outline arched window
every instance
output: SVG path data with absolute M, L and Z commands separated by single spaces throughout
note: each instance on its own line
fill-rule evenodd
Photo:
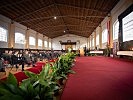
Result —
M 29 37 L 29 45 L 34 45 L 35 47 L 35 38 L 33 37 Z
M 44 46 L 47 47 L 48 45 L 47 46 L 47 41 L 44 41 Z
M 41 46 L 42 48 L 42 40 L 40 39 L 38 39 L 38 46 Z
M 103 29 L 102 36 L 102 43 L 106 43 L 107 41 L 108 30 L 106 28 L 104 31 Z
M 51 42 L 49 42 L 49 48 L 51 48 Z
M 99 45 L 99 34 L 97 34 L 96 39 L 96 45 Z
M 90 40 L 90 47 L 92 47 L 91 41 L 91 37 Z
M 113 25 L 113 40 L 118 39 L 119 26 L 119 21 L 117 20 Z
M 92 39 L 92 47 L 94 47 L 94 36 Z
M 25 42 L 25 38 L 24 34 L 20 33 L 15 33 L 15 43 L 22 44 L 26 43 Z
M 0 28 L 0 41 L 7 42 L 7 30 L 5 28 L 1 27 Z

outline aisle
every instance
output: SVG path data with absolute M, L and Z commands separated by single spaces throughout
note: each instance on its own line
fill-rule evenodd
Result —
M 76 59 L 76 66 L 73 68 L 76 72 L 76 74 L 70 75 L 70 76 L 67 81 L 65 88 L 62 95 L 61 100 L 133 100 L 133 62 L 124 61 L 106 57 L 80 57 Z

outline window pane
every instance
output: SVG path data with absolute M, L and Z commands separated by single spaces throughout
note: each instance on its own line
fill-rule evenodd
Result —
M 107 42 L 107 38 L 108 30 L 106 28 L 104 31 L 103 29 L 102 36 L 102 43 L 103 43 Z
M 49 42 L 49 48 L 51 48 L 51 42 Z
M 90 40 L 90 47 L 92 47 L 91 42 L 91 37 Z
M 38 39 L 38 46 L 41 46 L 42 48 L 42 40 L 40 39 Z
M 44 41 L 44 44 L 46 48 L 47 46 L 47 41 Z
M 92 40 L 92 48 L 94 45 L 94 37 Z
M 35 38 L 33 37 L 29 37 L 29 45 L 34 45 L 35 47 Z
M 24 34 L 20 33 L 15 33 L 15 43 L 24 44 L 25 42 L 25 38 Z
M 99 33 L 96 37 L 96 45 L 99 45 Z
M 0 41 L 8 42 L 7 41 L 7 30 L 2 27 L 0 27 Z
M 113 25 L 113 40 L 118 39 L 119 26 L 119 21 L 116 21 Z

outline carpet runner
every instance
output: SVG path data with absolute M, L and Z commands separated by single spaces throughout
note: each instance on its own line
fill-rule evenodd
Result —
M 68 79 L 62 95 L 61 98 L 61 100 L 133 100 L 133 62 L 126 61 L 104 57 L 97 56 L 95 57 L 79 57 L 76 59 L 76 63 L 73 69 L 76 73 L 77 74 L 71 74 Z

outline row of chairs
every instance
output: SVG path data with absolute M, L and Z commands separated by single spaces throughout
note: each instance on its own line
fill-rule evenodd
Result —
M 54 58 L 58 58 L 58 55 L 59 57 L 61 53 L 55 52 L 57 53 L 53 52 L 54 53 L 50 52 L 46 53 L 42 52 L 38 53 L 32 53 L 28 51 L 25 51 L 25 53 L 14 52 L 13 55 L 11 52 L 11 54 L 7 52 L 3 53 L 0 59 L 0 72 L 5 72 L 5 68 L 9 67 L 12 69 L 10 69 L 11 71 L 14 66 L 16 67 L 16 72 L 20 64 L 21 66 L 22 64 L 22 72 L 24 69 L 24 65 L 26 64 L 31 65 L 31 63 L 34 68 L 35 64 L 38 60 L 39 58 L 39 61 L 45 59 L 49 60 Z

